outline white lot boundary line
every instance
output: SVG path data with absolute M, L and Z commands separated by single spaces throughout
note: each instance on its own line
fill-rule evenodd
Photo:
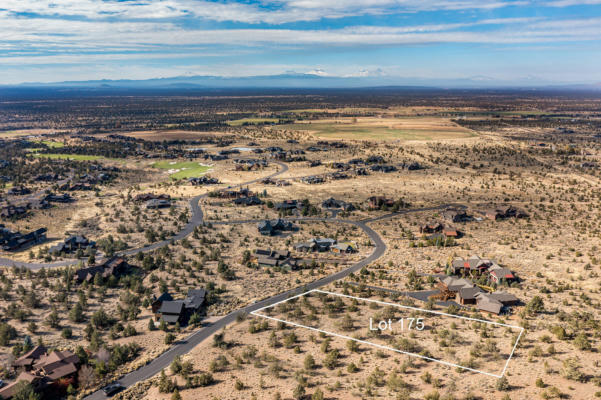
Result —
M 515 326 L 492 321 L 483 320 L 469 317 L 455 315 L 432 310 L 428 310 L 381 301 L 368 299 L 337 293 L 330 292 L 317 289 L 311 290 L 250 312 L 250 314 L 294 326 L 307 329 L 334 336 L 383 349 L 415 357 L 449 366 L 463 369 L 493 377 L 498 378 L 502 378 L 514 353 L 520 338 L 524 331 L 524 327 Z M 361 301 L 371 302 L 423 312 L 441 315 L 456 318 L 474 321 L 521 330 L 518 337 L 500 375 L 467 367 L 457 364 L 421 355 L 366 341 L 335 333 L 316 328 L 269 316 L 259 313 L 263 310 L 302 296 L 309 294 L 315 292 L 317 292 L 325 294 L 349 298 Z

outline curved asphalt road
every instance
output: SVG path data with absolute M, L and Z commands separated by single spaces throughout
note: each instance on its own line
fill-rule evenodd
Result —
M 447 208 L 450 204 L 442 206 L 407 210 L 388 214 L 378 217 L 359 221 L 347 220 L 341 220 L 334 217 L 330 218 L 297 217 L 290 220 L 303 221 L 320 221 L 350 224 L 358 227 L 366 233 L 374 245 L 374 251 L 367 257 L 348 268 L 300 287 L 295 288 L 249 305 L 228 314 L 216 322 L 200 329 L 193 333 L 185 339 L 177 342 L 167 351 L 148 364 L 136 370 L 125 375 L 117 381 L 127 388 L 159 373 L 162 369 L 167 368 L 176 356 L 186 354 L 196 346 L 230 323 L 234 322 L 239 314 L 246 314 L 276 303 L 303 292 L 316 289 L 346 277 L 381 257 L 386 252 L 386 246 L 379 234 L 369 227 L 367 223 L 381 220 L 407 213 Z M 195 227 L 204 223 L 203 212 L 198 202 L 208 194 L 194 196 L 189 202 L 192 214 L 191 218 L 182 231 L 169 239 L 151 244 L 142 248 L 130 249 L 117 253 L 117 255 L 133 255 L 154 250 L 186 237 L 194 231 Z M 0 265 L 18 266 L 33 269 L 58 267 L 77 264 L 80 260 L 66 260 L 49 263 L 33 263 L 16 261 L 6 258 L 0 258 Z M 220 190 L 233 189 L 255 183 L 267 178 L 272 178 L 284 173 L 288 170 L 288 166 L 280 162 L 274 162 L 281 167 L 278 171 L 268 176 L 225 188 Z M 243 220 L 239 221 L 215 221 L 214 224 L 232 224 L 255 223 L 259 220 Z M 89 400 L 106 399 L 105 394 L 100 390 L 84 398 Z
M 196 226 L 200 225 L 204 222 L 203 217 L 203 213 L 199 203 L 201 199 L 207 197 L 208 194 L 204 194 L 193 197 L 189 202 L 191 212 L 191 216 L 185 227 L 178 233 L 172 237 L 163 241 L 153 243 L 144 247 L 125 250 L 117 253 L 115 255 L 129 256 L 144 252 L 148 252 L 165 246 L 175 241 L 180 240 L 189 235 L 193 232 Z M 70 259 L 47 263 L 40 263 L 16 261 L 5 257 L 0 257 L 0 266 L 7 266 L 25 267 L 33 270 L 37 270 L 43 268 L 53 268 L 79 264 L 80 260 L 76 259 Z M 288 171 L 288 166 L 280 162 L 273 162 L 281 166 L 278 171 L 270 175 L 236 185 L 230 186 L 219 190 L 226 190 L 233 189 L 255 183 L 265 179 L 275 177 Z
M 374 250 L 370 255 L 348 268 L 300 287 L 295 288 L 246 306 L 228 314 L 216 322 L 200 329 L 193 333 L 185 339 L 174 344 L 170 349 L 148 364 L 124 376 L 116 381 L 127 387 L 131 386 L 154 376 L 164 369 L 169 367 L 174 357 L 185 354 L 229 324 L 235 321 L 238 314 L 246 314 L 282 301 L 288 298 L 304 292 L 322 287 L 358 271 L 365 266 L 381 257 L 385 252 L 387 247 L 378 233 L 366 224 L 372 220 L 358 221 L 342 220 L 331 218 L 307 218 L 297 217 L 290 220 L 303 221 L 322 221 L 351 224 L 357 226 L 365 232 L 374 244 Z M 401 214 L 443 208 L 448 206 L 439 206 L 439 207 L 404 210 L 387 216 L 390 217 Z M 217 221 L 213 224 L 235 224 L 254 223 L 259 220 L 241 220 L 237 221 Z M 88 400 L 97 400 L 107 398 L 102 391 L 98 391 L 84 398 Z
M 362 221 L 356 221 L 312 218 L 316 221 L 333 221 L 356 225 L 367 234 L 375 245 L 374 251 L 367 257 L 348 268 L 300 287 L 284 292 L 244 307 L 228 314 L 216 322 L 193 333 L 184 340 L 178 342 L 167 351 L 150 363 L 133 372 L 127 374 L 117 381 L 127 388 L 139 382 L 145 380 L 159 373 L 170 365 L 175 356 L 186 354 L 196 346 L 227 325 L 235 321 L 237 316 L 242 313 L 246 314 L 276 303 L 298 294 L 324 286 L 358 271 L 365 266 L 381 257 L 386 252 L 386 246 L 379 235 Z M 89 400 L 106 399 L 105 395 L 102 391 L 98 391 L 84 398 Z M 237 221 L 234 223 L 243 223 L 243 221 Z

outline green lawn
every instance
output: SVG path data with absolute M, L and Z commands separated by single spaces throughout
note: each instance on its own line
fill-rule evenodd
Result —
M 38 143 L 43 144 L 50 148 L 63 148 L 64 146 L 65 145 L 61 142 L 58 142 L 50 140 L 43 140 L 39 141 L 34 141 L 31 143 Z
M 250 124 L 254 125 L 264 123 L 276 123 L 280 120 L 279 119 L 273 118 L 241 118 L 243 119 L 233 120 L 227 121 L 227 124 L 231 126 L 240 126 L 244 124 Z
M 153 164 L 152 163 L 152 167 L 161 169 L 168 170 L 172 179 L 183 179 L 187 178 L 198 177 L 202 175 L 208 171 L 210 167 L 202 165 L 200 163 L 191 161 L 185 162 L 164 161 L 160 161 Z
M 40 153 L 36 153 L 35 156 L 38 157 L 42 157 L 56 159 L 67 159 L 81 161 L 89 161 L 101 159 L 105 158 L 101 156 L 90 155 L 68 154 L 52 154 Z

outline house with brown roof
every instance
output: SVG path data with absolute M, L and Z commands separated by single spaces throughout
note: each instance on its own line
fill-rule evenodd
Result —
M 495 220 L 511 218 L 525 218 L 529 215 L 524 211 L 515 207 L 510 205 L 494 207 L 485 210 L 483 213 L 485 217 L 491 220 Z
M 453 274 L 457 275 L 462 274 L 467 275 L 480 274 L 492 267 L 496 265 L 498 266 L 495 261 L 487 259 L 483 259 L 476 255 L 471 255 L 468 259 L 464 259 L 460 257 L 455 258 L 451 263 L 450 267 Z
M 443 230 L 444 226 L 440 222 L 432 221 L 420 226 L 420 233 L 433 233 L 440 232 Z
M 388 207 L 392 207 L 394 204 L 394 200 L 383 196 L 372 196 L 368 198 L 368 204 L 370 209 L 380 209 L 385 206 Z
M 480 288 L 476 286 L 470 287 L 463 287 L 457 292 L 456 301 L 462 305 L 476 304 L 477 300 L 476 295 L 482 292 Z
M 0 399 L 9 399 L 15 395 L 18 388 L 19 382 L 24 381 L 31 384 L 35 388 L 33 389 L 39 390 L 44 387 L 48 384 L 48 378 L 36 375 L 29 372 L 24 371 L 19 374 L 15 380 L 15 381 L 1 388 L 0 389 Z
M 125 259 L 120 257 L 112 257 L 100 265 L 96 265 L 80 269 L 75 271 L 74 278 L 78 284 L 84 281 L 89 282 L 93 282 L 96 274 L 101 274 L 104 279 L 108 279 L 111 275 L 117 277 L 126 271 L 128 265 Z
M 465 210 L 452 208 L 449 208 L 442 212 L 442 216 L 446 221 L 454 223 L 461 222 L 463 222 L 471 220 L 471 217 L 467 214 Z
M 463 288 L 470 288 L 474 287 L 473 283 L 467 279 L 450 276 L 446 276 L 441 278 L 437 286 L 443 292 L 450 292 L 455 293 L 459 292 Z
M 68 351 L 55 351 L 47 355 L 40 357 L 34 364 L 33 369 L 39 374 L 45 375 L 54 381 L 63 378 L 70 376 L 77 372 L 77 365 L 80 361 L 77 355 L 72 352 L 67 350 Z
M 80 361 L 77 355 L 70 351 L 54 351 L 49 354 L 44 346 L 36 346 L 32 350 L 15 360 L 14 367 L 23 370 L 14 382 L 0 389 L 0 398 L 4 399 L 8 399 L 15 395 L 17 386 L 20 381 L 25 381 L 33 385 L 34 388 L 39 391 L 61 379 L 73 377 L 78 372 L 78 365 Z
M 40 345 L 35 347 L 31 350 L 20 357 L 13 362 L 13 367 L 21 367 L 27 369 L 31 369 L 35 361 L 39 360 L 40 357 L 44 356 L 47 352 L 46 346 Z
M 499 314 L 503 311 L 505 307 L 516 305 L 519 303 L 519 299 L 513 295 L 509 293 L 505 292 L 499 292 L 487 293 L 484 292 L 476 294 L 476 305 L 479 310 L 484 311 L 495 314 Z

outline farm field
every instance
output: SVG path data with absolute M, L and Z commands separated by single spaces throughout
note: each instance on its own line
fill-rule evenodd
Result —
M 459 126 L 447 119 L 439 118 L 395 118 L 359 117 L 355 118 L 323 119 L 316 121 L 298 121 L 292 124 L 278 126 L 278 128 L 303 131 L 307 132 L 318 138 L 357 140 L 426 140 L 467 138 L 475 136 L 474 132 Z
M 231 126 L 252 125 L 262 124 L 269 123 L 277 123 L 279 119 L 273 118 L 244 118 L 240 119 L 227 121 L 227 124 Z

